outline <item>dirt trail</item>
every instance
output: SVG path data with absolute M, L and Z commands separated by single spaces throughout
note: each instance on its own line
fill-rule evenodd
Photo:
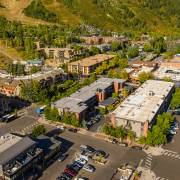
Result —
M 0 0 L 0 3 L 4 6 L 6 7 L 1 9 L 0 10 L 0 15 L 2 15 L 11 20 L 16 20 L 21 21 L 26 24 L 50 24 L 46 22 L 41 20 L 36 20 L 38 19 L 34 20 L 33 18 L 28 17 L 23 14 L 23 9 L 30 5 L 32 1 L 33 0 Z

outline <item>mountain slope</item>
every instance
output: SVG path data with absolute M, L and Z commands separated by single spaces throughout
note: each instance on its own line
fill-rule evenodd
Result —
M 37 1 L 41 1 L 41 2 L 46 10 L 55 14 L 56 14 L 58 20 L 57 23 L 63 23 L 67 24 L 71 26 L 76 26 L 83 23 L 88 24 L 94 25 L 101 28 L 114 31 L 129 32 L 127 31 L 144 32 L 154 32 L 164 34 L 180 34 L 180 0 L 127 0 L 34 0 Z M 30 23 L 45 23 L 41 20 L 32 21 L 32 17 L 28 17 L 23 14 L 23 10 L 31 4 L 33 0 L 0 0 L 0 4 L 1 4 L 7 8 L 0 8 L 0 14 L 12 19 L 15 16 L 17 20 Z M 11 9 L 12 4 L 16 4 L 17 8 L 16 9 L 14 5 Z

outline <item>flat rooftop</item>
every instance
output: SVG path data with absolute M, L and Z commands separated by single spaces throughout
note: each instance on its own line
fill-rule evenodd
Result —
M 151 122 L 155 115 L 159 109 L 159 108 L 164 101 L 165 98 L 173 87 L 174 83 L 162 81 L 152 80 L 148 80 L 132 94 L 123 102 L 119 105 L 117 109 L 113 112 L 116 118 L 119 118 L 119 120 L 124 119 L 128 120 L 141 122 L 143 123 L 147 121 Z
M 73 65 L 90 66 L 91 66 L 102 62 L 110 59 L 114 57 L 114 55 L 100 54 L 97 55 L 89 57 L 73 62 L 69 63 L 70 66 Z
M 63 98 L 53 103 L 53 105 L 57 108 L 67 108 L 69 111 L 74 112 L 81 112 L 86 109 L 88 108 L 86 104 L 86 101 L 95 96 L 98 89 L 103 91 L 104 90 L 109 87 L 115 82 L 123 83 L 127 80 L 121 79 L 120 79 L 102 78 L 101 78 L 96 81 L 88 86 L 82 88 L 77 91 L 70 96 L 68 97 Z
M 22 137 L 18 136 L 8 133 L 1 136 L 0 137 L 0 165 L 4 164 L 17 156 L 24 151 L 36 143 L 28 137 Z
M 154 76 L 160 79 L 162 79 L 166 77 L 168 77 L 172 79 L 173 81 L 178 82 L 180 81 L 180 69 L 176 68 L 166 67 L 161 67 L 161 66 L 154 72 Z
M 135 72 L 133 72 L 131 76 L 135 78 L 138 78 L 139 74 L 141 74 L 143 72 L 149 73 L 153 71 L 154 69 L 154 67 L 150 67 L 142 66 L 142 67 L 139 71 Z

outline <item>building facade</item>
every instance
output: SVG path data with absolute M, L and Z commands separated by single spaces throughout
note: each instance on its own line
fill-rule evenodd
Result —
M 81 74 L 84 76 L 89 76 L 90 74 L 91 73 L 95 71 L 98 66 L 102 65 L 102 63 L 106 61 L 107 62 L 109 62 L 114 56 L 115 55 L 100 54 L 86 58 L 73 62 L 69 63 L 68 66 L 68 71 L 72 73 L 76 73 Z

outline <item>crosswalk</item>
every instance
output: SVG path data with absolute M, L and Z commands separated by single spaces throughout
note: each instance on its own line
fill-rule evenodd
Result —
M 36 122 L 27 126 L 22 129 L 16 130 L 12 128 L 10 130 L 11 133 L 21 134 L 25 134 L 29 132 L 36 126 L 40 123 L 38 122 Z
M 167 178 L 161 177 L 156 177 L 156 180 L 169 180 Z
M 148 154 L 145 161 L 145 168 L 147 169 L 151 169 L 152 159 L 152 155 L 150 154 Z
M 179 159 L 180 159 L 180 156 L 177 152 L 169 150 L 164 150 L 164 153 L 163 151 L 162 155 L 174 158 Z

